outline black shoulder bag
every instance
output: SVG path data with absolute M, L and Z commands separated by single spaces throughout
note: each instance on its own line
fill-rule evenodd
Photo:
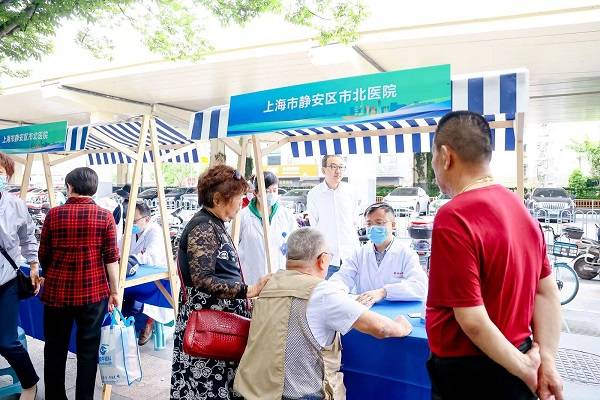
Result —
M 25 275 L 6 251 L 4 248 L 0 247 L 0 252 L 8 262 L 9 262 L 16 272 L 17 276 L 17 290 L 19 299 L 26 299 L 34 296 L 35 292 L 35 288 L 31 281 L 31 278 Z

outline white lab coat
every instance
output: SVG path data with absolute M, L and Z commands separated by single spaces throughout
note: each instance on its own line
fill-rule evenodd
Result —
M 352 291 L 357 294 L 376 289 L 385 288 L 387 293 L 386 300 L 397 301 L 424 300 L 427 293 L 428 279 L 419 262 L 418 256 L 414 251 L 397 239 L 394 239 L 378 267 L 375 256 L 374 245 L 370 242 L 356 249 L 351 257 L 345 259 L 339 271 L 333 274 L 329 281 L 341 284 L 348 292 Z
M 246 284 L 254 284 L 263 276 L 268 273 L 264 244 L 262 223 L 260 219 L 250 211 L 249 207 L 245 207 L 240 213 L 240 234 L 238 248 L 238 252 Z M 285 269 L 286 261 L 287 249 L 285 245 L 291 232 L 298 228 L 297 221 L 290 211 L 280 204 L 270 223 L 270 239 L 271 263 L 274 273 L 279 269 Z
M 167 260 L 163 237 L 162 229 L 156 222 L 150 222 L 140 235 L 132 234 L 130 255 L 134 255 L 140 262 L 140 264 L 156 266 L 167 266 Z M 122 244 L 120 241 L 119 246 L 122 252 Z
M 307 198 L 307 210 L 311 226 L 319 230 L 324 235 L 329 249 L 333 253 L 331 265 L 340 266 L 340 260 L 345 260 L 359 244 L 356 221 L 358 213 L 358 202 L 355 194 L 347 183 L 341 181 L 337 189 L 333 190 L 328 187 L 325 180 L 309 191 Z

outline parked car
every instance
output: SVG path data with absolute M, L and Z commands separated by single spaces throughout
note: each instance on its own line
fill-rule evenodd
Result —
M 398 187 L 383 198 L 383 201 L 389 204 L 395 211 L 397 215 L 409 215 L 413 213 L 422 214 L 426 214 L 429 206 L 429 197 L 425 191 L 419 187 Z
M 281 196 L 287 193 L 287 190 L 282 188 L 278 188 L 278 194 Z
M 191 194 L 196 197 L 197 197 L 196 190 L 198 190 L 194 187 L 178 187 L 180 188 L 166 189 L 165 189 L 167 201 L 175 201 L 179 200 L 185 195 Z
M 429 210 L 430 214 L 436 214 L 439 209 L 440 208 L 451 200 L 451 196 L 442 193 L 434 200 L 430 203 Z
M 539 220 L 555 220 L 558 222 L 575 222 L 575 204 L 573 200 L 569 195 L 565 189 L 558 187 L 546 187 L 534 189 L 532 193 L 526 196 L 526 205 L 533 216 Z
M 307 205 L 307 195 L 310 189 L 291 189 L 280 197 L 279 203 L 293 212 L 297 214 L 301 213 L 306 211 Z

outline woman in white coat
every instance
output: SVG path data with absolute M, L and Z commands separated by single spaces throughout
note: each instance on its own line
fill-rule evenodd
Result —
M 268 273 L 263 234 L 262 221 L 259 210 L 262 199 L 258 192 L 258 183 L 254 177 L 255 196 L 247 206 L 240 213 L 240 235 L 238 248 L 239 256 L 246 284 L 251 285 L 256 283 L 263 276 Z M 269 212 L 270 234 L 271 264 L 274 272 L 279 269 L 285 269 L 287 248 L 286 243 L 291 232 L 299 227 L 293 213 L 278 203 L 278 178 L 271 172 L 265 172 L 264 176 L 266 191 L 266 201 Z

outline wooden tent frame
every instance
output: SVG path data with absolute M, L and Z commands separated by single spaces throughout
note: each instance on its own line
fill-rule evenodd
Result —
M 376 137 L 403 134 L 428 133 L 435 132 L 437 125 L 433 126 L 422 126 L 366 131 L 330 133 L 315 135 L 286 136 L 273 143 L 261 140 L 261 135 L 255 135 L 242 136 L 240 146 L 229 138 L 215 139 L 221 141 L 234 152 L 239 155 L 238 168 L 243 174 L 246 165 L 247 151 L 246 147 L 251 141 L 257 177 L 262 177 L 264 172 L 263 157 L 284 146 L 296 142 L 317 141 L 331 139 L 340 139 L 370 137 Z M 514 120 L 498 121 L 489 122 L 491 129 L 514 128 L 516 139 L 515 147 L 517 171 L 517 193 L 523 200 L 524 196 L 524 142 L 525 112 L 517 112 Z M 264 241 L 267 260 L 268 272 L 273 273 L 275 268 L 271 264 L 270 233 L 269 219 L 264 217 L 268 215 L 266 202 L 262 201 L 259 211 L 261 215 Z M 233 234 L 234 244 L 237 245 L 239 240 L 239 218 L 235 219 L 233 227 Z M 258 186 L 257 190 L 262 199 L 266 199 L 266 190 L 263 179 L 257 179 Z M 261 143 L 266 143 L 266 147 L 262 148 Z
M 53 187 L 51 167 L 84 155 L 100 153 L 121 152 L 132 159 L 134 166 L 129 203 L 134 205 L 137 201 L 139 188 L 141 184 L 141 175 L 145 151 L 151 151 L 153 155 L 152 159 L 158 194 L 158 202 L 166 254 L 172 254 L 172 248 L 169 234 L 167 205 L 164 189 L 164 177 L 160 167 L 161 163 L 196 148 L 200 144 L 197 142 L 180 145 L 159 145 L 158 138 L 158 132 L 154 113 L 144 115 L 137 148 L 130 148 L 117 142 L 98 130 L 91 127 L 88 134 L 109 145 L 110 149 L 96 150 L 82 150 L 66 154 L 59 153 L 62 157 L 51 162 L 48 154 L 41 154 L 50 206 L 56 206 L 56 199 Z M 150 282 L 154 283 L 172 306 L 176 319 L 178 308 L 179 280 L 175 262 L 173 257 L 167 257 L 167 271 L 157 273 L 143 277 L 126 280 L 126 273 L 131 246 L 132 230 L 135 216 L 135 212 L 128 212 L 126 217 L 123 236 L 121 257 L 119 265 L 118 296 L 122 307 L 125 288 L 136 286 Z M 36 154 L 30 153 L 24 158 L 12 156 L 14 160 L 25 167 L 22 179 L 20 195 L 22 199 L 26 199 L 32 167 Z M 112 385 L 104 385 L 102 399 L 111 399 Z M 168 279 L 171 287 L 171 295 L 159 280 Z M 160 155 L 160 150 L 171 150 L 168 154 Z M 146 139 L 150 137 L 150 148 L 146 144 Z

